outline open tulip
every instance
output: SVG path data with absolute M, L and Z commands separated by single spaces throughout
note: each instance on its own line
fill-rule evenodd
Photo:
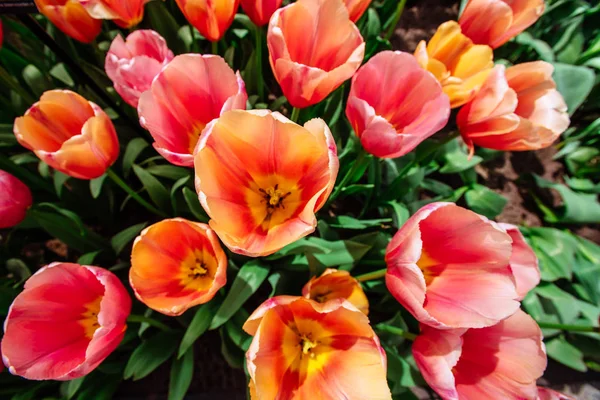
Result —
M 267 24 L 273 14 L 281 5 L 283 0 L 241 0 L 241 5 L 244 11 L 252 21 L 256 25 L 260 27 Z
M 542 61 L 537 61 L 517 65 L 507 68 L 502 65 L 495 66 L 493 70 L 473 100 L 460 110 L 457 116 L 457 124 L 464 140 L 472 154 L 475 145 L 487 148 L 506 151 L 516 151 L 535 150 L 550 146 L 568 127 L 570 122 L 566 105 L 552 78 L 553 65 Z
M 222 0 L 218 1 L 204 0 L 176 0 L 177 4 L 188 21 L 209 41 L 216 42 L 220 40 L 232 23 L 239 5 L 239 0 Z
M 502 228 L 480 215 L 450 203 L 432 203 L 420 209 L 397 232 L 388 246 L 385 257 L 387 265 L 386 284 L 392 295 L 422 323 L 439 329 L 458 328 L 480 328 L 495 324 L 514 313 L 519 307 L 515 285 L 509 265 L 511 250 L 511 238 Z
M 140 23 L 144 15 L 144 5 L 151 0 L 77 0 L 83 5 L 87 11 L 93 18 L 114 20 L 116 24 L 123 28 L 130 28 Z
M 244 83 L 239 74 L 234 72 L 221 57 L 213 55 L 185 54 L 176 57 L 156 76 L 149 90 L 141 95 L 138 106 L 141 125 L 149 130 L 155 141 L 154 148 L 171 163 L 182 166 L 193 166 L 193 153 L 201 133 L 208 123 L 226 111 L 233 109 L 245 109 L 247 98 Z
M 59 171 L 76 178 L 85 179 L 93 179 L 103 175 L 106 171 L 117 159 L 119 152 L 119 144 L 115 129 L 108 115 L 97 105 L 87 100 L 78 94 L 67 90 L 52 90 L 44 93 L 38 102 L 29 108 L 23 117 L 16 118 L 14 126 L 14 133 L 20 144 L 34 152 L 40 159 Z
M 556 391 L 543 387 L 538 387 L 538 396 L 537 400 L 577 400 L 572 397 Z
M 346 80 L 352 77 L 363 61 L 365 45 L 358 29 L 348 16 L 348 12 L 341 0 L 300 0 L 274 12 L 269 24 L 267 39 L 270 56 L 270 61 L 274 74 L 290 104 L 295 107 L 302 108 L 318 103 L 330 94 Z
M 443 92 L 441 86 L 432 74 L 421 68 L 414 57 L 410 54 L 397 51 L 384 51 L 374 56 L 354 75 L 346 109 L 346 114 L 355 132 L 360 139 L 365 150 L 378 157 L 393 158 L 402 156 L 413 150 L 418 144 L 445 126 L 450 114 L 450 106 L 448 98 Z M 380 88 L 386 88 L 383 92 Z
M 7 172 L 0 170 L 0 229 L 12 227 L 20 223 L 25 218 L 27 210 L 30 208 L 33 202 L 31 192 L 25 184 L 15 177 Z
M 97 37 L 101 30 L 102 26 L 102 21 L 94 18 L 89 15 L 78 0 L 34 0 L 38 10 L 63 32 L 67 35 L 83 43 L 90 43 Z
M 538 260 L 532 248 L 526 242 L 518 227 L 510 224 L 502 223 L 498 225 L 508 233 L 512 240 L 512 253 L 510 259 L 510 267 L 515 280 L 517 292 L 519 296 L 519 300 L 523 299 L 529 291 L 536 287 L 540 283 L 541 275 L 538 264 Z
M 414 53 L 421 66 L 431 72 L 441 82 L 444 92 L 448 95 L 452 109 L 458 107 L 472 99 L 486 79 L 493 66 L 493 49 L 486 45 L 475 45 L 468 37 L 461 33 L 461 29 L 456 21 L 448 21 L 439 26 L 435 34 L 429 42 L 421 41 Z
M 69 380 L 84 376 L 97 367 L 120 343 L 126 330 L 126 320 L 131 310 L 131 301 L 124 286 L 113 273 L 102 268 L 68 263 L 53 263 L 41 269 L 26 281 L 23 291 L 14 300 L 4 324 L 4 335 L 1 345 L 3 361 L 12 373 L 31 380 Z
M 121 35 L 117 35 L 111 45 L 106 57 L 105 68 L 108 77 L 113 81 L 115 89 L 128 104 L 137 108 L 139 99 L 142 93 L 149 90 L 154 79 L 160 72 L 174 57 L 173 53 L 169 50 L 163 37 L 153 30 L 137 30 L 130 34 L 124 41 Z
M 329 129 L 322 119 L 309 120 L 303 127 L 292 122 L 278 113 L 265 110 L 229 111 L 209 124 L 204 132 L 198 145 L 195 157 L 196 188 L 201 203 L 211 219 L 209 223 L 219 236 L 222 242 L 234 252 L 250 256 L 262 256 L 274 253 L 283 247 L 313 232 L 317 223 L 315 214 L 325 203 L 334 186 L 339 166 L 336 145 Z
M 304 297 L 322 303 L 334 299 L 340 298 L 345 299 L 366 315 L 368 315 L 369 305 L 368 300 L 359 282 L 347 271 L 327 268 L 320 277 L 312 277 L 310 281 L 303 287 L 302 293 Z
M 515 314 L 493 326 L 479 329 L 464 329 L 445 331 L 423 326 L 422 331 L 413 344 L 413 355 L 417 365 L 428 384 L 445 400 L 537 400 L 536 380 L 541 377 L 546 367 L 547 361 L 543 343 L 541 330 L 533 319 L 519 309 Z
M 287 399 L 304 400 L 318 398 L 322 400 L 364 400 L 392 400 L 386 379 L 386 361 L 385 354 L 365 315 L 344 299 L 332 300 L 322 304 L 302 297 L 288 296 L 278 296 L 265 301 L 249 318 L 242 328 L 254 337 L 246 356 L 253 400 Z
M 372 0 L 343 0 L 348 11 L 350 19 L 354 22 L 357 22 L 368 8 Z
M 145 229 L 135 240 L 131 256 L 130 283 L 137 298 L 149 307 L 164 314 L 172 316 L 180 315 L 191 307 L 208 302 L 226 282 L 227 259 L 214 232 L 205 224 L 193 222 L 178 218 L 161 221 Z
M 469 0 L 459 20 L 462 32 L 475 43 L 488 45 L 493 48 L 497 48 L 526 29 L 538 20 L 544 10 L 544 0 Z

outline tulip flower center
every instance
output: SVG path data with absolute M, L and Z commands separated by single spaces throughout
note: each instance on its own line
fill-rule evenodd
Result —
M 285 192 L 279 189 L 279 184 L 277 184 L 273 187 L 270 187 L 266 189 L 259 188 L 259 190 L 263 195 L 264 199 L 266 203 L 267 210 L 267 214 L 272 214 L 273 211 L 278 208 L 282 208 L 285 209 L 283 202 L 287 197 L 291 195 L 291 192 Z
M 314 347 L 315 349 L 319 343 L 318 341 L 312 340 L 312 336 L 310 333 L 306 335 L 301 335 L 300 338 L 299 346 L 301 347 L 303 356 L 304 355 L 308 355 L 312 358 L 315 358 L 315 354 L 313 351 Z
M 329 296 L 330 295 L 334 292 L 332 290 L 328 290 L 321 293 L 319 293 L 311 294 L 311 298 L 316 301 L 320 303 L 323 303 L 327 301 Z
M 438 274 L 435 273 L 432 267 L 439 265 L 439 263 L 429 256 L 429 255 L 423 248 L 420 259 L 417 261 L 417 265 L 423 274 L 425 279 L 426 285 L 430 285 L 434 279 Z
M 91 302 L 85 305 L 85 310 L 82 314 L 79 322 L 83 327 L 85 332 L 85 336 L 90 339 L 92 338 L 95 332 L 100 326 L 98 320 L 98 316 L 100 311 L 100 307 L 102 296 L 99 296 L 98 298 Z
M 181 265 L 181 270 L 180 277 L 182 286 L 194 290 L 207 290 L 213 282 L 215 273 L 217 267 L 215 259 L 208 253 L 204 250 L 200 249 L 196 249 L 195 251 L 191 252 Z

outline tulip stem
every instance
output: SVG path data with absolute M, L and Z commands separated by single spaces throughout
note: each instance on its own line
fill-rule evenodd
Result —
M 393 19 L 388 27 L 385 37 L 386 40 L 390 40 L 390 39 L 393 35 L 395 31 L 395 29 L 403 13 L 406 3 L 407 0 L 400 0 L 396 9 Z
M 108 177 L 126 192 L 141 205 L 149 211 L 155 214 L 164 218 L 168 217 L 165 213 L 157 209 L 145 200 L 135 191 L 124 182 L 113 170 L 109 168 L 107 172 Z
M 577 325 L 573 325 L 554 323 L 541 322 L 537 321 L 540 328 L 549 329 L 557 329 L 565 331 L 578 332 L 591 332 L 600 333 L 600 327 L 587 326 Z
M 259 100 L 262 101 L 264 98 L 264 86 L 262 62 L 262 58 L 263 38 L 262 29 L 260 26 L 256 26 L 255 33 L 255 51 L 257 72 L 257 92 Z
M 127 322 L 132 323 L 146 323 L 159 329 L 166 332 L 171 332 L 175 330 L 163 323 L 151 318 L 141 315 L 132 314 L 127 318 Z
M 212 54 L 217 55 L 219 55 L 218 48 L 218 41 L 212 41 L 211 44 L 211 50 Z
M 385 332 L 404 337 L 406 339 L 413 341 L 417 338 L 418 335 L 411 333 L 400 328 L 385 324 L 378 324 L 375 326 L 376 330 L 377 330 L 381 332 Z
M 355 279 L 356 279 L 360 282 L 362 282 L 379 279 L 384 277 L 387 271 L 387 269 L 385 268 L 368 273 L 356 276 Z
M 291 119 L 292 122 L 298 123 L 298 121 L 300 113 L 300 108 L 294 107 L 293 108 L 290 119 Z
M 339 195 L 344 188 L 352 178 L 358 170 L 362 167 L 367 156 L 367 153 L 361 148 L 360 152 L 357 158 L 354 162 L 350 170 L 346 174 L 343 178 L 341 182 L 336 186 L 328 201 L 328 204 L 331 204 Z
M 191 37 L 190 51 L 192 52 L 196 52 L 197 51 L 196 46 L 196 44 L 194 32 L 194 27 L 192 24 L 188 24 L 189 28 Z

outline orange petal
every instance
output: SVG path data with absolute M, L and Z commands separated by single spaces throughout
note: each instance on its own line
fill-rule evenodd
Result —
M 313 277 L 303 288 L 302 292 L 303 296 L 321 303 L 338 298 L 342 298 L 347 300 L 366 315 L 368 315 L 368 311 L 369 305 L 368 300 L 360 284 L 356 279 L 352 277 L 348 271 L 332 269 L 326 269 L 320 277 Z

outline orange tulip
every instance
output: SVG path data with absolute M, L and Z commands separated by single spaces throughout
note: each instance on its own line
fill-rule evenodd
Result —
M 204 37 L 213 42 L 219 41 L 223 36 L 232 23 L 239 5 L 239 0 L 221 0 L 217 1 L 205 0 L 176 0 L 177 4 L 184 15 L 187 19 Z
M 448 21 L 439 26 L 435 34 L 429 42 L 421 41 L 414 53 L 421 66 L 431 72 L 441 83 L 444 91 L 450 99 L 451 107 L 456 108 L 471 100 L 484 82 L 493 66 L 493 49 L 486 45 L 475 45 L 468 37 L 461 33 L 461 29 L 456 21 Z
M 164 314 L 172 316 L 180 315 L 191 307 L 210 301 L 219 289 L 226 284 L 227 259 L 214 232 L 205 224 L 197 223 L 178 218 L 161 221 L 145 229 L 135 240 L 131 256 L 130 283 L 137 298 L 149 307 Z
M 363 60 L 365 45 L 358 29 L 350 19 L 347 10 L 341 0 L 300 0 L 274 12 L 269 24 L 267 39 L 271 64 L 274 74 L 290 104 L 295 107 L 303 108 L 320 102 L 356 72 Z
M 368 8 L 372 0 L 343 0 L 348 11 L 350 19 L 354 22 L 357 22 Z
M 281 5 L 283 0 L 241 0 L 241 5 L 244 11 L 252 21 L 256 25 L 260 27 L 268 23 L 270 19 L 273 14 Z
M 23 117 L 15 119 L 14 133 L 20 144 L 34 152 L 40 159 L 59 171 L 76 178 L 83 179 L 93 179 L 103 175 L 106 171 L 117 159 L 119 152 L 119 144 L 115 129 L 109 117 L 99 106 L 87 100 L 78 94 L 67 90 L 52 90 L 44 93 L 38 102 L 29 108 Z
M 349 272 L 344 270 L 338 270 L 329 268 L 325 270 L 321 276 L 312 278 L 303 288 L 302 292 L 303 296 L 321 303 L 334 299 L 342 298 L 347 300 L 366 315 L 368 315 L 369 304 L 366 296 L 359 282 L 351 276 Z
M 38 10 L 63 32 L 67 35 L 83 43 L 90 43 L 97 37 L 101 30 L 102 26 L 102 21 L 91 17 L 78 0 L 34 0 Z
M 474 145 L 498 150 L 513 151 L 535 150 L 550 146 L 567 128 L 570 122 L 567 112 L 567 107 L 552 78 L 553 65 L 542 61 L 536 61 L 517 65 L 506 69 L 501 65 L 497 65 L 473 100 L 459 111 L 457 118 L 457 124 L 465 142 L 472 152 Z
M 469 0 L 459 20 L 462 32 L 475 43 L 488 45 L 493 48 L 497 48 L 526 29 L 538 20 L 544 10 L 544 0 Z
M 195 157 L 196 188 L 201 204 L 211 218 L 210 225 L 220 237 L 221 241 L 234 252 L 250 256 L 262 256 L 274 253 L 283 247 L 313 232 L 317 222 L 314 214 L 325 204 L 335 182 L 339 165 L 335 143 L 328 127 L 322 119 L 313 119 L 301 127 L 278 113 L 264 110 L 241 111 L 233 110 L 225 113 L 206 127 L 197 146 Z
M 144 14 L 144 5 L 151 0 L 78 0 L 86 9 L 89 14 L 94 18 L 101 19 L 108 19 L 113 20 L 118 25 L 123 28 L 130 28 L 138 24 L 142 21 Z
M 344 299 L 335 299 L 322 304 L 302 297 L 290 296 L 278 296 L 265 301 L 249 318 L 242 328 L 254 338 L 246 355 L 250 383 L 251 399 L 256 400 L 269 400 L 273 399 L 300 400 L 318 399 L 323 400 L 391 400 L 391 394 L 386 382 L 386 357 L 377 337 L 370 326 L 367 317 Z

